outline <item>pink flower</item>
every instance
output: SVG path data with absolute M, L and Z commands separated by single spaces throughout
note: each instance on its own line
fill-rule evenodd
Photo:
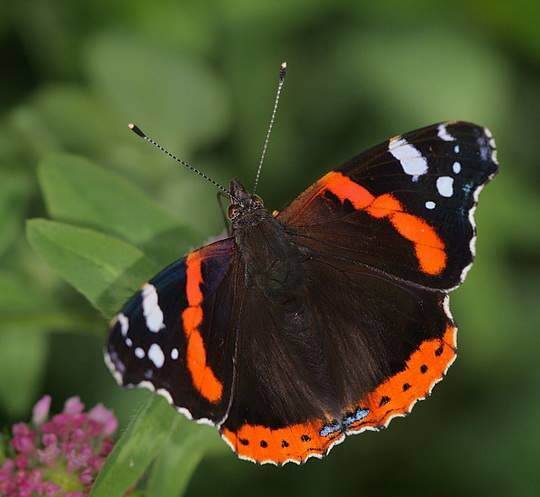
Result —
M 99 424 L 103 426 L 103 435 L 108 436 L 116 431 L 118 426 L 118 422 L 116 418 L 112 412 L 106 408 L 102 404 L 98 404 L 92 408 L 88 414 L 89 419 L 91 419 Z
M 66 401 L 63 412 L 48 420 L 51 398 L 45 395 L 33 408 L 32 425 L 17 423 L 12 428 L 11 452 L 0 467 L 0 497 L 86 497 L 95 479 L 114 443 L 111 437 L 117 428 L 117 421 L 113 413 L 100 404 L 87 413 L 84 412 L 84 406 L 78 397 L 72 397 Z
M 70 397 L 65 403 L 63 412 L 68 415 L 74 415 L 82 413 L 84 409 L 84 404 L 81 402 L 79 397 Z
M 48 395 L 43 396 L 35 405 L 33 409 L 33 414 L 32 421 L 35 426 L 39 426 L 39 425 L 43 424 L 48 417 L 51 403 L 51 397 Z

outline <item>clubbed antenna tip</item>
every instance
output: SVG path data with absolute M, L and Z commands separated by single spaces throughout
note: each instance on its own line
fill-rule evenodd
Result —
M 146 138 L 146 136 L 144 132 L 136 125 L 132 123 L 130 123 L 129 125 L 128 123 L 128 128 L 140 137 L 142 138 Z
M 157 142 L 150 137 L 145 134 L 137 125 L 131 123 L 128 124 L 128 128 L 144 140 L 174 160 L 185 167 L 203 178 L 207 181 L 212 184 L 225 195 L 230 198 L 230 194 L 228 190 L 205 174 L 185 161 L 176 157 L 176 156 L 163 147 Z
M 287 68 L 287 63 L 285 62 L 283 62 L 280 67 L 280 80 L 284 80 L 285 76 L 286 76 Z
M 268 146 L 271 133 L 275 119 L 278 106 L 279 102 L 280 95 L 284 84 L 286 74 L 287 66 L 287 62 L 282 62 L 280 66 L 279 77 L 279 81 L 277 89 L 273 108 L 262 151 L 254 183 L 253 190 L 253 194 L 256 191 L 258 184 L 263 164 Z

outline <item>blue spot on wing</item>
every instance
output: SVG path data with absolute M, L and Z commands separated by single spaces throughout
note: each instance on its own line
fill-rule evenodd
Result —
M 350 426 L 350 425 L 362 420 L 363 419 L 369 414 L 369 409 L 365 409 L 359 408 L 351 415 L 344 418 L 342 424 L 346 427 Z
M 320 432 L 320 435 L 324 437 L 328 436 L 331 434 L 342 430 L 342 424 L 338 422 L 337 422 L 330 424 L 323 427 Z
M 341 422 L 336 422 L 329 424 L 325 425 L 319 432 L 321 436 L 325 437 L 330 435 L 333 433 L 343 431 L 353 424 L 365 418 L 369 413 L 369 409 L 362 408 L 358 408 L 354 413 L 343 418 Z

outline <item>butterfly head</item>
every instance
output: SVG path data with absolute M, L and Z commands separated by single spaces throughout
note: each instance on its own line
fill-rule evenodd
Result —
M 228 216 L 234 228 L 244 225 L 251 225 L 260 217 L 260 213 L 265 212 L 263 201 L 260 197 L 247 191 L 241 183 L 236 180 L 231 180 L 229 187 L 229 193 L 231 201 L 228 210 Z

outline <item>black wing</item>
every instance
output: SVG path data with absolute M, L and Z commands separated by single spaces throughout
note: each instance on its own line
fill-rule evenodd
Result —
M 236 344 L 234 317 L 235 301 L 234 244 L 231 239 L 225 239 L 192 252 L 164 270 L 142 287 L 140 291 L 132 297 L 113 321 L 106 351 L 106 361 L 117 381 L 123 386 L 143 386 L 162 394 L 185 415 L 203 422 L 218 423 L 225 415 L 229 404 L 233 380 L 233 360 Z
M 455 357 L 455 327 L 445 307 L 445 294 L 397 282 L 367 268 L 317 257 L 303 262 L 307 276 L 301 296 L 285 305 L 275 303 L 257 289 L 250 289 L 245 298 L 238 331 L 239 339 L 236 382 L 230 411 L 221 428 L 222 436 L 241 458 L 261 463 L 303 462 L 310 457 L 322 457 L 348 434 L 386 426 L 392 417 L 405 415 L 416 401 L 427 396 L 436 382 L 440 380 Z
M 393 138 L 361 154 L 325 176 L 302 194 L 278 216 L 301 245 L 304 239 L 316 241 L 321 252 L 330 257 L 336 255 L 373 267 L 399 278 L 432 288 L 451 289 L 463 281 L 474 257 L 476 233 L 474 213 L 481 189 L 497 172 L 495 143 L 488 129 L 466 122 L 447 122 L 433 125 Z

